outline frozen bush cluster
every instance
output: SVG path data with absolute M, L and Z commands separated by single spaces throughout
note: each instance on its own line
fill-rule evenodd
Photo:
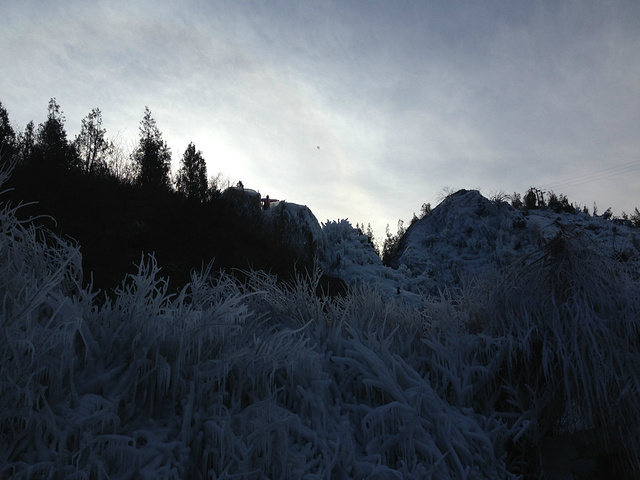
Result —
M 638 412 L 638 286 L 617 264 L 592 261 L 571 250 L 571 239 L 546 246 L 488 290 L 442 295 L 415 308 L 389 301 L 374 288 L 354 287 L 345 297 L 333 299 L 315 294 L 320 273 L 303 275 L 290 284 L 277 283 L 273 277 L 256 271 L 244 284 L 206 268 L 192 274 L 191 282 L 178 293 L 171 293 L 153 257 L 142 257 L 136 272 L 125 279 L 112 300 L 97 301 L 96 294 L 82 284 L 79 248 L 50 233 L 17 221 L 14 208 L 4 203 L 0 210 L 0 478 L 252 478 L 261 479 L 322 478 L 509 479 L 537 469 L 535 446 L 541 436 L 575 418 L 590 428 L 600 428 L 606 438 L 621 436 L 628 447 L 623 454 L 629 472 L 637 462 L 640 441 L 634 412 Z M 350 236 L 344 224 L 328 228 L 329 242 Z
M 323 270 L 327 273 L 343 276 L 355 267 L 358 272 L 363 270 L 357 267 L 370 266 L 381 266 L 381 261 L 370 242 L 368 236 L 360 233 L 345 219 L 337 221 L 329 221 L 321 226 L 324 237 L 325 247 L 321 253 L 322 265 Z

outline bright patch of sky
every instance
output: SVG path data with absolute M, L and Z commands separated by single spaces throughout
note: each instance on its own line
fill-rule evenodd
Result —
M 44 122 L 49 98 L 55 97 L 65 113 L 69 138 L 78 134 L 81 120 L 95 107 L 101 108 L 108 134 L 135 143 L 145 106 L 149 107 L 173 153 L 174 170 L 190 141 L 203 151 L 211 176 L 218 172 L 272 197 L 308 205 L 320 222 L 347 218 L 353 223 L 371 223 L 378 238 L 383 239 L 386 223 L 394 233 L 399 217 L 408 222 L 425 201 L 435 205 L 444 188 L 479 188 L 487 196 L 499 191 L 523 193 L 529 186 L 554 185 L 554 190 L 589 208 L 596 202 L 601 212 L 611 205 L 616 215 L 640 205 L 640 60 L 640 5 L 636 2 L 535 2 L 247 1 L 137 1 L 53 2 L 25 0 L 0 3 L 0 98 L 16 126 Z M 590 172 L 603 172 L 578 183 L 571 179 Z M 623 174 L 607 175 L 620 165 L 628 165 Z

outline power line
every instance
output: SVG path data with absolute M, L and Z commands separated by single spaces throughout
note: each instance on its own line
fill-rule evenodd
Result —
M 546 190 L 551 190 L 555 189 L 573 187 L 616 176 L 623 174 L 632 172 L 640 169 L 640 161 L 634 161 L 581 175 L 579 175 L 571 179 L 553 182 L 542 186 L 539 188 Z
M 573 177 L 572 179 L 553 182 L 542 186 L 548 188 L 556 188 L 559 186 L 575 185 L 591 182 L 599 179 L 617 175 L 640 168 L 640 160 L 627 163 L 593 172 L 580 175 Z

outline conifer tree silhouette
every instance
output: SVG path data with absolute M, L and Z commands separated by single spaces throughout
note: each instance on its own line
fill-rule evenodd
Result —
M 176 190 L 189 199 L 203 202 L 207 196 L 207 188 L 208 188 L 206 163 L 201 151 L 196 149 L 194 144 L 190 143 L 184 153 L 181 161 L 181 165 L 176 178 Z
M 170 188 L 170 183 L 169 174 L 171 162 L 171 152 L 158 128 L 149 108 L 145 106 L 145 112 L 139 128 L 140 132 L 140 136 L 138 145 L 132 155 L 133 161 L 137 168 L 136 184 L 145 187 L 158 187 L 168 189 Z
M 0 103 L 0 155 L 7 158 L 12 157 L 16 147 L 16 137 L 15 132 L 10 123 L 8 113 L 1 101 Z
M 31 119 L 27 124 L 24 130 L 19 133 L 17 140 L 17 150 L 18 162 L 25 164 L 29 162 L 33 155 L 35 144 L 36 135 L 34 122 Z
M 34 149 L 32 157 L 36 162 L 42 166 L 57 168 L 70 169 L 78 166 L 77 156 L 74 149 L 68 143 L 66 131 L 64 126 L 65 118 L 61 109 L 55 98 L 51 98 L 49 102 L 47 118 L 45 122 L 39 125 L 36 135 Z

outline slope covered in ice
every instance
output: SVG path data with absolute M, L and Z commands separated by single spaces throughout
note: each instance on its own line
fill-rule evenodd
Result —
M 427 215 L 410 226 L 401 240 L 396 253 L 390 262 L 390 268 L 384 266 L 368 243 L 366 235 L 361 235 L 346 222 L 327 222 L 323 230 L 327 239 L 324 255 L 326 271 L 352 284 L 364 282 L 379 286 L 384 292 L 397 292 L 398 286 L 403 295 L 414 294 L 438 295 L 439 291 L 499 276 L 504 269 L 530 255 L 559 234 L 579 241 L 592 255 L 610 257 L 637 268 L 640 257 L 640 230 L 622 222 L 589 215 L 581 212 L 569 213 L 546 208 L 517 210 L 505 201 L 491 201 L 474 190 L 460 190 L 445 199 Z
M 476 278 L 494 274 L 515 261 L 533 252 L 560 233 L 565 235 L 583 239 L 586 247 L 595 255 L 603 255 L 628 260 L 638 260 L 640 251 L 640 231 L 621 222 L 617 222 L 579 212 L 575 213 L 559 212 L 546 208 L 517 210 L 504 201 L 490 201 L 474 190 L 462 190 L 449 196 L 429 214 L 409 227 L 399 246 L 397 254 L 389 264 L 394 268 L 399 269 L 409 277 L 416 279 L 415 284 L 426 286 L 432 291 Z

